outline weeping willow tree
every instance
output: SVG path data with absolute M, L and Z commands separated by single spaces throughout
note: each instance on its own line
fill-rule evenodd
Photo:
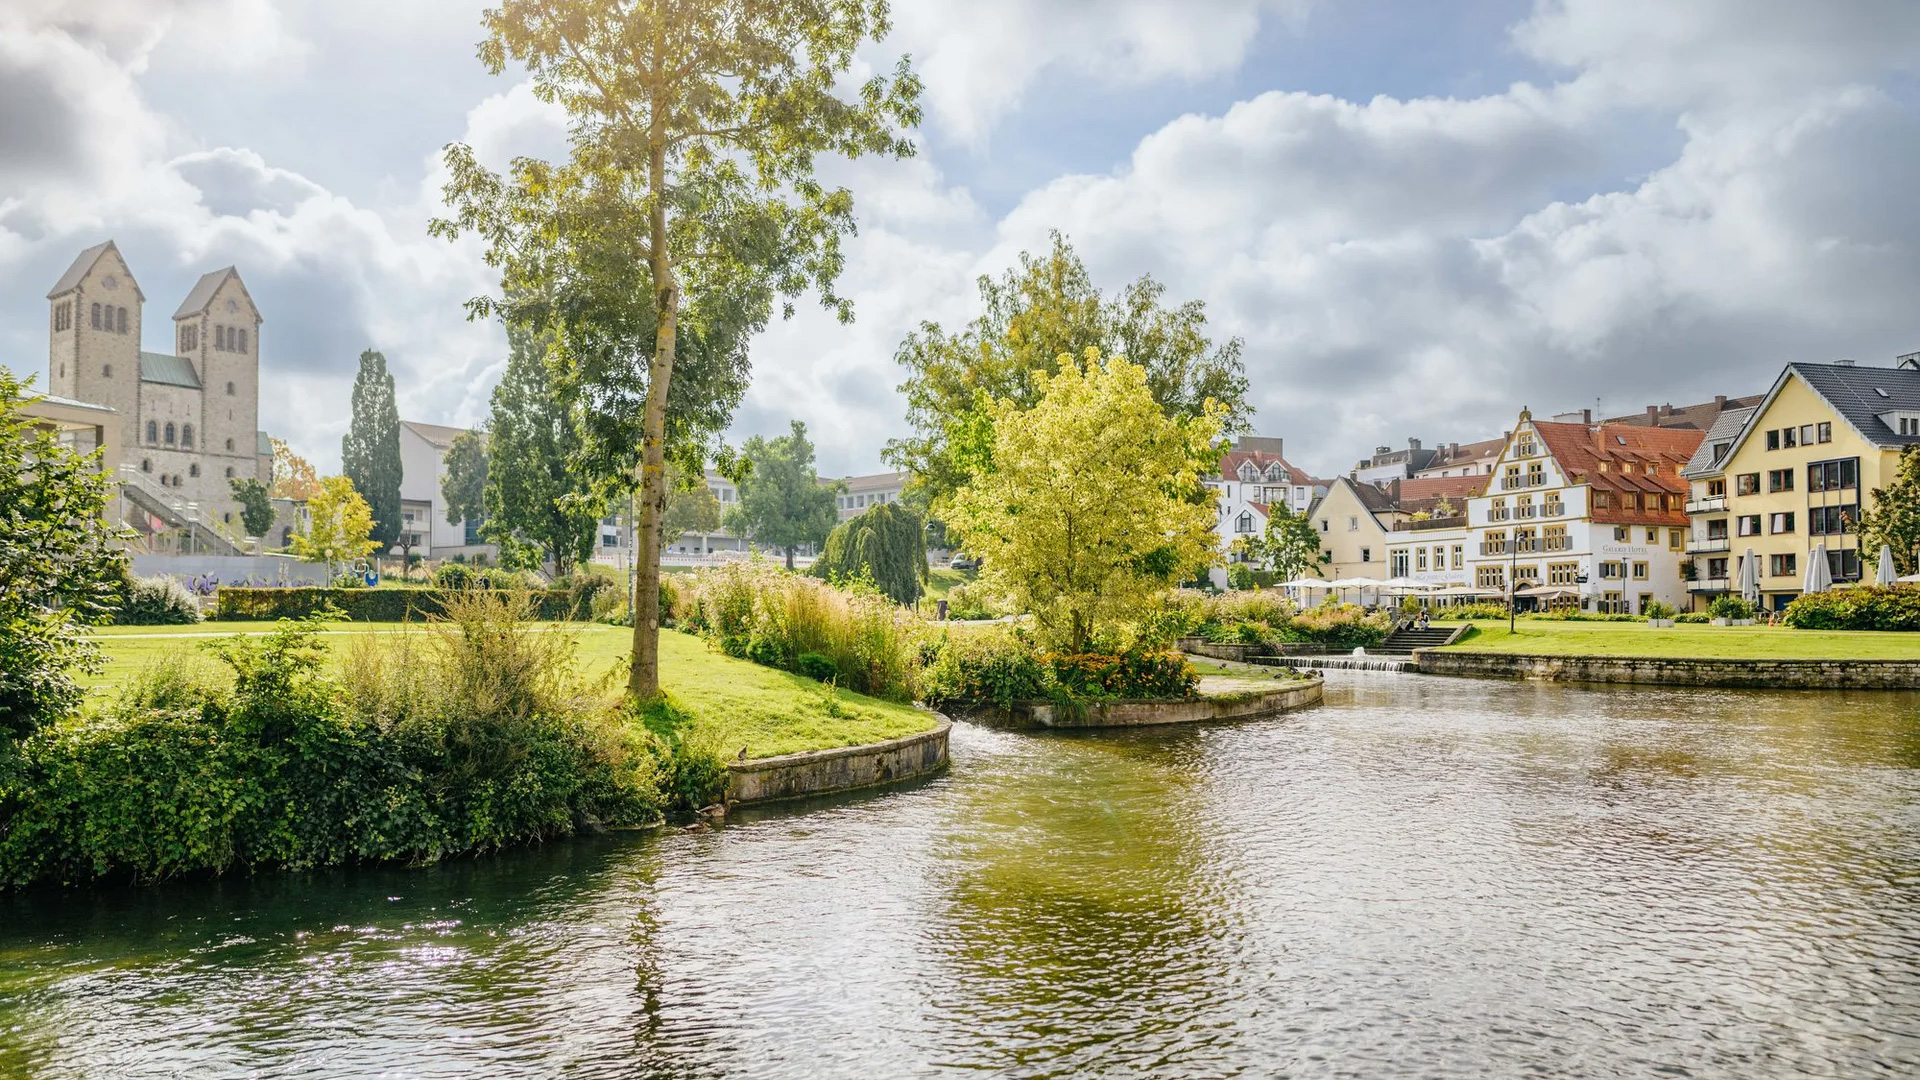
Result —
M 910 509 L 897 503 L 886 503 L 874 507 L 832 529 L 822 555 L 813 565 L 813 574 L 834 581 L 868 577 L 880 591 L 901 605 L 914 605 L 922 595 L 927 566 L 924 521 Z

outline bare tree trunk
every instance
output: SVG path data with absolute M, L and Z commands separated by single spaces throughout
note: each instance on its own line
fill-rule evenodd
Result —
M 785 568 L 790 571 L 795 570 L 794 555 L 794 546 L 789 545 L 784 548 L 785 554 Z
M 655 103 L 650 132 L 649 190 L 654 199 L 649 212 L 649 255 L 657 321 L 655 350 L 649 365 L 649 378 L 643 414 L 641 496 L 638 511 L 637 562 L 629 684 L 629 694 L 638 702 L 650 702 L 659 697 L 659 593 L 662 521 L 666 502 L 664 443 L 668 395 L 675 355 L 679 292 L 668 250 L 665 210 L 665 144 L 664 113 Z M 656 68 L 661 60 L 661 43 L 656 38 Z

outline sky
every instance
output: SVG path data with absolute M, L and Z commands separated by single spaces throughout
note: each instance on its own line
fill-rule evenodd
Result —
M 856 76 L 909 56 L 927 86 L 915 158 L 825 164 L 822 178 L 853 190 L 860 225 L 839 288 L 856 306 L 850 326 L 805 303 L 753 342 L 754 380 L 731 439 L 808 424 L 825 476 L 880 471 L 883 442 L 905 432 L 896 347 L 923 320 L 955 328 L 978 312 L 976 278 L 1000 273 L 1059 229 L 1108 290 L 1151 273 L 1175 300 L 1204 300 L 1215 336 L 1243 338 L 1257 432 L 1286 439 L 1288 458 L 1320 476 L 1344 472 L 1377 445 L 1469 441 L 1505 431 L 1519 410 L 1620 412 L 1765 391 L 1784 363 L 1848 358 L 1875 365 L 1920 348 L 1920 5 L 1907 0 L 1466 0 L 1440 5 L 1403 0 L 894 0 L 892 34 L 862 51 Z M 327 471 L 337 469 L 358 353 L 378 347 L 394 369 L 403 419 L 479 424 L 506 356 L 500 327 L 467 321 L 462 302 L 494 286 L 475 242 L 430 239 L 425 224 L 441 210 L 442 147 L 464 141 L 489 163 L 563 151 L 564 120 L 535 100 L 518 75 L 489 76 L 475 58 L 482 0 L 0 0 L 0 366 L 46 377 L 46 292 L 81 248 L 114 238 L 149 300 L 144 341 L 164 351 L 170 314 L 201 272 L 235 264 L 263 312 L 261 423 Z

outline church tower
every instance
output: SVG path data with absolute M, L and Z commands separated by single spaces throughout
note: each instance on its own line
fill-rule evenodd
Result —
M 119 414 L 122 447 L 135 445 L 140 357 L 140 330 L 144 297 L 113 240 L 82 251 L 48 294 L 50 342 L 48 381 L 44 385 L 50 394 L 114 408 Z
M 258 477 L 259 330 L 263 320 L 236 268 L 229 267 L 203 275 L 174 315 L 174 348 L 199 372 L 201 387 L 203 453 L 208 457 L 205 499 L 210 504 L 232 503 L 228 480 Z

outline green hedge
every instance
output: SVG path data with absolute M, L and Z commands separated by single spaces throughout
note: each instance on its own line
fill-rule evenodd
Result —
M 304 618 L 332 606 L 352 621 L 387 622 L 414 620 L 443 615 L 447 589 L 387 588 L 359 589 L 323 587 L 222 587 L 218 591 L 215 618 L 222 620 L 271 620 Z M 573 590 L 557 589 L 533 592 L 537 604 L 536 617 L 547 620 L 585 618 L 585 597 Z
M 1864 586 L 1801 596 L 1789 604 L 1784 613 L 1785 626 L 1798 629 L 1839 630 L 1920 631 L 1920 589 L 1899 586 L 1885 587 Z

